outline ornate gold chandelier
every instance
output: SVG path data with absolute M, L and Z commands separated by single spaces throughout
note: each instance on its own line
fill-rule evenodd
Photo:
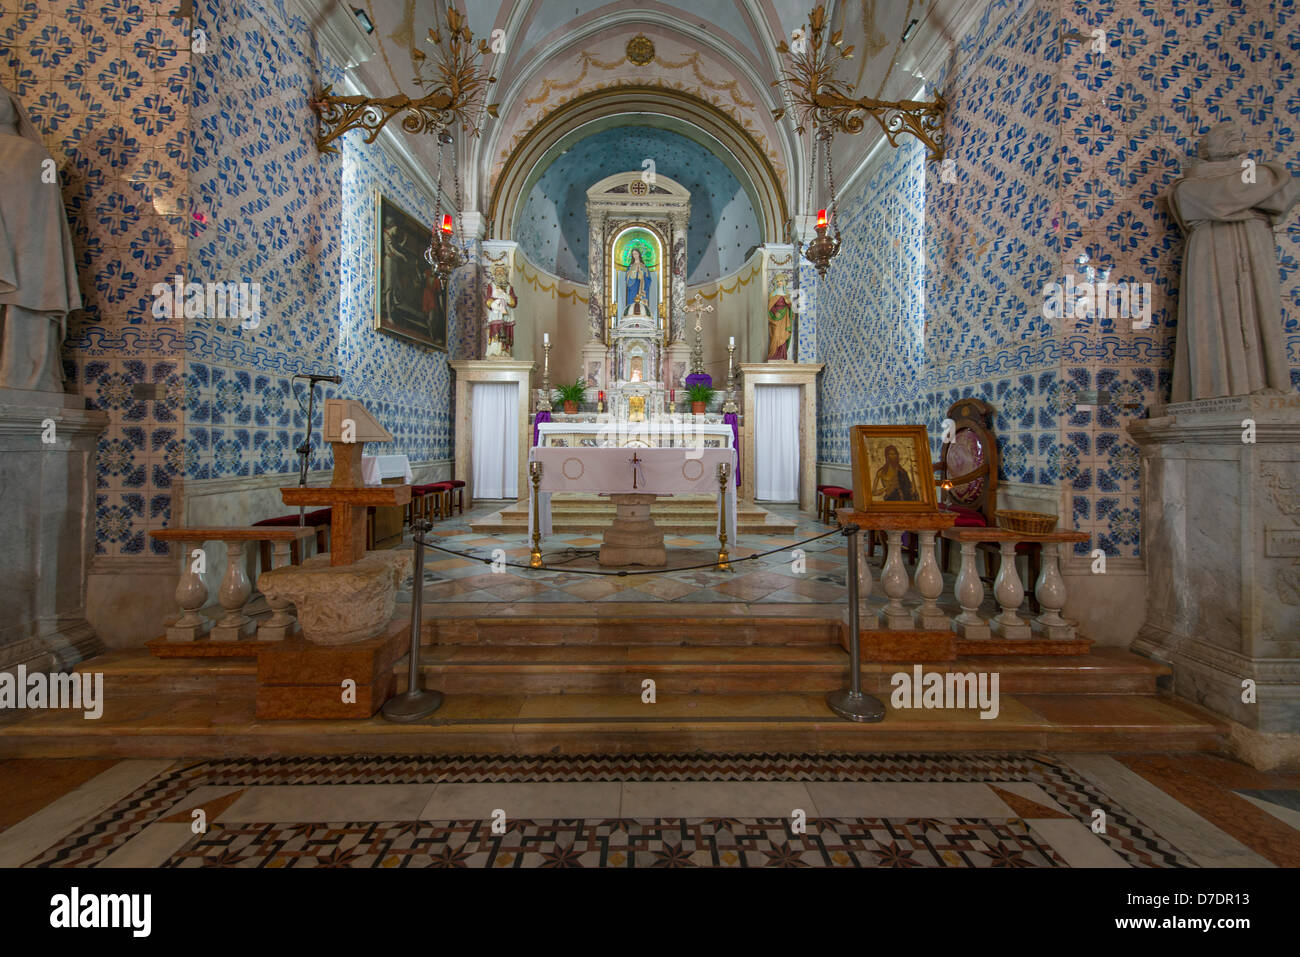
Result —
M 412 43 L 408 51 L 415 74 L 414 82 L 424 95 L 414 98 L 403 93 L 382 97 L 334 94 L 330 85 L 318 92 L 310 104 L 318 117 L 317 146 L 324 153 L 338 152 L 332 141 L 357 128 L 366 131 L 365 143 L 372 143 L 392 118 L 402 113 L 401 128 L 408 133 L 441 132 L 456 122 L 476 136 L 479 131 L 478 122 L 483 112 L 495 118 L 498 104 L 484 105 L 488 86 L 496 81 L 482 64 L 481 58 L 490 51 L 487 41 L 480 39 L 476 45 L 464 17 L 454 7 L 448 6 L 445 32 L 436 25 L 428 30 L 427 39 L 436 48 L 432 58 Z M 413 10 L 408 7 L 407 19 L 400 32 L 413 37 Z
M 776 49 L 789 60 L 779 81 L 788 87 L 801 126 L 828 127 L 836 131 L 854 134 L 861 132 L 865 125 L 864 114 L 874 118 L 892 146 L 897 147 L 899 135 L 911 134 L 929 149 L 928 160 L 942 160 L 944 153 L 944 134 L 942 123 L 946 102 L 938 93 L 932 102 L 911 100 L 887 101 L 870 98 L 853 99 L 850 89 L 835 79 L 836 68 L 841 61 L 852 57 L 854 46 L 842 47 L 842 30 L 825 37 L 827 25 L 824 7 L 819 4 L 809 15 L 809 26 L 789 43 L 782 41 Z M 773 119 L 783 118 L 786 109 L 773 110 Z

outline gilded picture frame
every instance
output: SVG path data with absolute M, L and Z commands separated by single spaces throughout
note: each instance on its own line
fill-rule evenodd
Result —
M 376 331 L 415 343 L 437 351 L 447 352 L 447 288 L 424 257 L 432 230 L 376 189 L 375 193 L 374 272 L 374 327 Z
M 854 508 L 859 511 L 925 512 L 936 510 L 937 504 L 934 477 L 927 431 L 925 425 L 858 425 L 851 428 L 850 441 L 853 482 Z

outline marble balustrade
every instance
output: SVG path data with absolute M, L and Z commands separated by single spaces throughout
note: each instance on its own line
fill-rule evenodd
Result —
M 954 517 L 946 513 L 881 513 L 841 509 L 837 514 L 841 524 L 855 523 L 863 530 L 858 539 L 864 550 L 871 534 L 882 531 L 887 544 L 879 585 L 885 599 L 883 606 L 863 619 L 863 627 L 891 630 L 950 631 L 967 640 L 1027 640 L 1034 638 L 1065 642 L 1077 638 L 1076 625 L 1061 616 L 1068 595 L 1060 569 L 1061 547 L 1089 539 L 1085 533 L 1066 530 L 1037 535 L 998 528 L 954 527 Z M 1041 612 L 1031 620 L 1019 614 L 1027 593 L 1016 565 L 1017 546 L 1022 543 L 1039 543 L 1042 553 L 1040 571 L 1032 590 Z M 980 612 L 986 591 L 977 569 L 977 545 L 989 542 L 998 548 L 1000 560 L 992 591 L 1000 612 L 987 620 Z M 954 541 L 960 548 L 960 564 L 951 592 L 959 613 L 939 607 L 945 584 L 935 553 L 939 537 Z M 903 558 L 902 538 L 908 532 L 918 538 L 918 562 L 910 577 Z M 864 554 L 859 562 L 859 602 L 866 602 L 872 587 L 870 567 Z M 904 603 L 912 592 L 921 600 Z
M 173 528 L 151 531 L 150 536 L 158 540 L 179 543 L 183 569 L 175 594 L 180 613 L 176 621 L 165 628 L 165 639 L 170 642 L 194 642 L 206 636 L 213 641 L 237 641 L 254 637 L 260 641 L 277 641 L 293 635 L 299 630 L 291 601 L 267 597 L 272 615 L 256 625 L 244 612 L 253 591 L 246 569 L 246 550 L 250 542 L 270 542 L 272 546 L 272 568 L 290 564 L 292 542 L 302 543 L 315 537 L 314 527 L 215 527 Z M 201 613 L 210 595 L 202 576 L 206 557 L 203 547 L 209 541 L 221 542 L 226 550 L 226 570 L 218 591 L 218 600 L 225 613 L 214 623 Z

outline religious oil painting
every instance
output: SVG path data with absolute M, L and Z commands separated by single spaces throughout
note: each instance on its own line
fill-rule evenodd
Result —
M 852 428 L 850 445 L 852 460 L 854 507 L 859 510 L 896 511 L 928 511 L 936 508 L 935 488 L 926 427 L 922 425 L 887 425 L 873 426 L 859 425 Z
M 423 256 L 430 243 L 431 230 L 380 193 L 376 193 L 376 305 L 375 326 L 378 331 L 415 342 L 442 351 L 447 351 L 447 291 L 444 283 Z

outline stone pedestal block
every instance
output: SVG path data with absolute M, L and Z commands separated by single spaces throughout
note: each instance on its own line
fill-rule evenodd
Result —
M 609 496 L 616 507 L 616 514 L 612 525 L 604 533 L 599 558 L 600 565 L 613 566 L 639 565 L 661 567 L 667 564 L 663 533 L 654 523 L 649 509 L 658 496 L 637 494 L 616 494 Z
M 4 581 L 5 599 L 0 605 L 0 670 L 10 670 L 23 663 L 29 671 L 67 668 L 104 650 L 86 618 L 86 589 L 95 536 L 95 460 L 98 437 L 108 425 L 107 414 L 86 410 L 84 397 L 47 392 L 0 388 L 0 482 L 6 527 L 4 545 L 0 549 L 0 581 Z
M 1143 553 L 1148 570 L 1147 618 L 1132 648 L 1173 666 L 1173 690 L 1259 733 L 1292 735 L 1300 757 L 1300 394 L 1243 396 L 1179 403 L 1152 410 L 1152 418 L 1131 423 L 1128 430 L 1142 448 Z
M 303 637 L 316 644 L 339 645 L 374 638 L 384 630 L 394 615 L 396 589 L 410 575 L 413 559 L 411 551 L 405 550 L 368 552 L 358 561 L 348 565 L 330 565 L 328 555 L 311 557 L 301 565 L 273 569 L 258 576 L 258 589 L 271 599 L 292 601 L 296 607 Z

